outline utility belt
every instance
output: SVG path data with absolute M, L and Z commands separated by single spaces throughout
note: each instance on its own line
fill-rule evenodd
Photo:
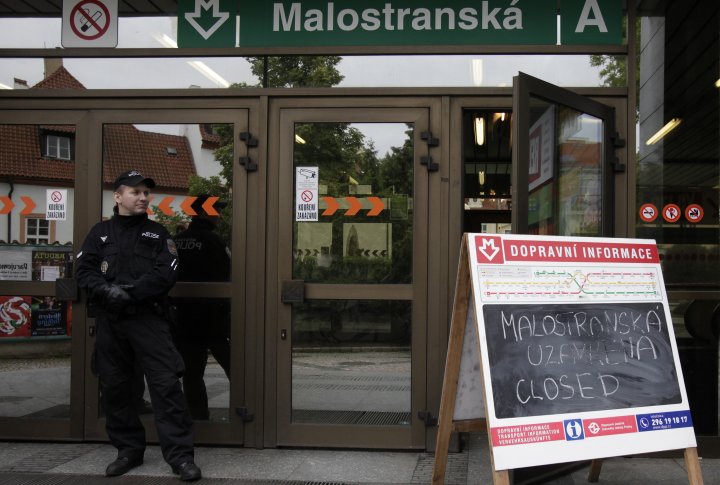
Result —
M 90 301 L 88 305 L 88 317 L 94 318 L 99 317 L 104 317 L 115 320 L 122 316 L 134 316 L 153 315 L 160 316 L 164 318 L 169 318 L 169 312 L 168 305 L 159 301 L 145 302 L 126 306 L 120 313 L 116 312 L 111 312 L 105 309 L 100 303 Z

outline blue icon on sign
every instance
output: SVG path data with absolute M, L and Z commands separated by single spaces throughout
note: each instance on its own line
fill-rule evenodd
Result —
M 584 433 L 582 424 L 582 420 L 578 419 L 574 419 L 570 420 L 565 420 L 564 425 L 566 440 L 571 441 L 584 439 Z

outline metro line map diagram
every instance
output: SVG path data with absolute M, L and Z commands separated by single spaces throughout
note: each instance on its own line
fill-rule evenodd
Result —
M 549 266 L 522 266 L 524 267 L 478 265 L 479 296 L 483 302 L 499 302 L 511 300 L 515 302 L 529 302 L 554 300 L 560 302 L 585 302 L 615 300 L 624 301 L 656 301 L 663 297 L 657 268 L 624 266 L 620 269 L 616 268 L 606 270 L 597 266 L 559 265 Z

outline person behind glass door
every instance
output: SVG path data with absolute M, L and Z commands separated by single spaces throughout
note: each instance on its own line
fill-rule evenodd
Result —
M 197 421 L 210 419 L 207 390 L 204 377 L 210 351 L 229 379 L 230 375 L 230 307 L 228 299 L 204 298 L 184 298 L 176 300 L 177 316 L 173 333 L 176 345 L 183 358 L 186 370 L 183 379 L 184 388 L 191 414 Z M 181 263 L 178 281 L 195 282 L 222 282 L 230 280 L 231 270 L 230 250 L 216 231 L 220 219 L 220 215 L 210 214 L 203 207 L 210 196 L 204 194 L 197 197 L 191 206 L 196 215 L 192 217 L 188 229 L 178 234 L 175 238 Z M 215 203 L 213 207 L 219 210 L 224 207 L 224 203 Z
M 155 181 L 134 170 L 120 174 L 114 182 L 115 214 L 111 219 L 97 223 L 89 232 L 76 259 L 76 276 L 79 286 L 86 289 L 97 319 L 96 364 L 106 418 L 106 430 L 111 442 L 118 449 L 117 459 L 106 467 L 106 476 L 119 476 L 142 464 L 146 445 L 145 431 L 133 401 L 137 398 L 132 388 L 137 375 L 136 365 L 138 361 L 146 377 L 155 415 L 155 421 L 163 457 L 182 481 L 192 481 L 201 478 L 201 472 L 194 462 L 194 429 L 180 381 L 183 370 L 182 360 L 172 342 L 165 304 L 168 292 L 176 281 L 178 258 L 175 244 L 164 227 L 148 218 L 149 189 L 155 187 Z

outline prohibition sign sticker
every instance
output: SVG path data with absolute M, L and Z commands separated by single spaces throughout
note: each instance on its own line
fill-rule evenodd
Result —
M 63 4 L 63 15 L 62 46 L 67 47 L 115 47 L 117 43 L 117 0 L 66 0 Z
M 667 204 L 663 209 L 662 215 L 666 222 L 673 223 L 679 220 L 681 215 L 681 211 L 679 206 L 675 204 Z
M 311 202 L 313 199 L 313 192 L 309 190 L 304 190 L 301 194 L 301 199 L 305 202 Z
M 692 204 L 687 206 L 685 212 L 685 216 L 688 221 L 692 223 L 696 223 L 700 222 L 703 218 L 704 212 L 701 206 L 697 204 Z
M 639 213 L 641 219 L 646 222 L 652 222 L 658 217 L 658 212 L 657 208 L 654 204 L 646 203 L 641 206 Z

